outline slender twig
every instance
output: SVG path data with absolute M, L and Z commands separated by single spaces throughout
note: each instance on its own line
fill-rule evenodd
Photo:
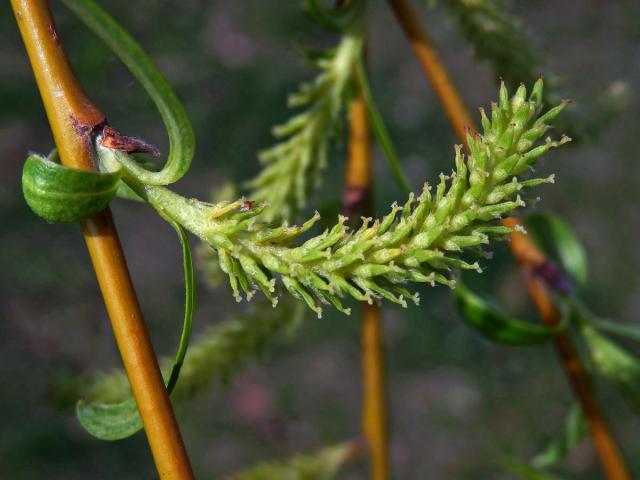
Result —
M 466 145 L 466 128 L 473 128 L 474 123 L 463 102 L 448 72 L 426 33 L 418 21 L 418 17 L 406 0 L 388 0 L 399 22 L 411 44 L 418 59 L 433 87 L 458 138 Z
M 601 464 L 609 480 L 626 480 L 630 478 L 625 462 L 604 418 L 579 356 L 568 333 L 557 336 L 554 344 L 574 393 L 585 413 Z M 450 120 L 458 138 L 466 147 L 466 135 L 467 129 L 475 130 L 474 124 L 459 94 L 439 56 L 418 21 L 415 13 L 406 0 L 389 0 L 399 22 L 408 37 Z M 532 265 L 539 265 L 546 261 L 544 255 L 529 238 L 517 232 L 511 235 L 511 246 L 514 255 L 522 265 L 527 278 L 527 283 L 531 297 L 542 320 L 549 325 L 555 325 L 560 321 L 559 314 L 551 296 L 542 283 L 531 275 Z M 502 222 L 508 225 L 515 225 L 518 221 L 510 217 Z
M 180 433 L 132 283 L 110 211 L 107 209 L 90 219 L 82 222 L 82 230 L 112 325 L 116 339 L 148 439 L 160 478 L 181 480 L 194 478 Z M 12 5 L 25 46 L 32 66 L 62 163 L 69 167 L 89 170 L 95 169 L 92 139 L 106 124 L 103 114 L 86 95 L 72 70 L 64 51 L 46 0 L 12 0 Z
M 384 358 L 380 307 L 376 304 L 370 304 L 363 302 L 361 306 L 362 317 L 361 325 L 362 372 L 363 392 L 362 415 L 362 428 L 370 453 L 370 475 L 372 480 L 389 480 L 388 418 L 385 383 Z M 343 212 L 348 216 L 363 215 L 371 215 L 373 210 L 372 191 L 372 170 L 371 137 L 368 119 L 367 106 L 359 88 L 350 106 L 349 131 L 349 154 L 346 171 L 345 192 L 343 199 Z
M 595 393 L 583 366 L 569 333 L 563 332 L 554 337 L 554 345 L 562 363 L 567 377 L 575 395 L 579 401 L 604 470 L 608 479 L 617 480 L 627 480 L 631 478 L 619 449 L 600 410 Z M 513 254 L 520 264 L 524 275 L 531 298 L 534 303 L 543 322 L 550 326 L 555 326 L 562 322 L 562 315 L 554 303 L 550 294 L 544 282 L 535 272 L 548 261 L 543 253 L 528 236 L 522 233 L 516 232 L 511 235 L 510 247 Z M 519 224 L 519 219 L 509 218 L 502 221 L 504 225 L 512 227 Z

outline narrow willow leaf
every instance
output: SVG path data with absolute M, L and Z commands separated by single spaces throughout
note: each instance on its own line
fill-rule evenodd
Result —
M 170 394 L 173 391 L 178 380 L 180 373 L 187 351 L 192 329 L 193 314 L 195 305 L 195 296 L 196 292 L 192 253 L 191 252 L 188 239 L 186 232 L 179 224 L 167 219 L 177 232 L 180 238 L 182 248 L 185 283 L 185 307 L 182 331 L 178 348 L 167 385 L 167 389 Z
M 372 95 L 366 70 L 363 63 L 361 54 L 356 63 L 357 73 L 357 77 L 362 93 L 371 121 L 373 131 L 380 146 L 383 150 L 392 173 L 396 181 L 400 187 L 407 194 L 411 192 L 410 184 L 405 175 L 399 158 L 394 147 L 391 137 L 387 129 L 382 116 L 379 111 Z
M 230 475 L 225 480 L 329 480 L 335 478 L 340 468 L 352 455 L 355 447 L 354 441 L 325 448 L 313 454 L 298 455 L 287 461 L 281 462 L 272 462 L 261 464 L 246 471 Z
M 592 325 L 599 330 L 604 331 L 638 342 L 640 342 L 640 325 L 632 325 L 625 323 L 614 322 L 614 321 L 603 319 L 593 319 Z
M 454 290 L 454 295 L 458 309 L 464 321 L 490 340 L 507 345 L 519 346 L 536 345 L 547 342 L 566 327 L 566 323 L 554 328 L 534 325 L 508 317 L 492 308 L 482 299 L 460 282 L 458 282 Z
M 99 397 L 89 401 L 80 400 L 77 404 L 76 413 L 79 421 L 88 433 L 102 440 L 119 440 L 129 437 L 142 429 L 142 424 L 135 401 L 129 391 L 126 399 L 117 403 L 105 403 Z M 167 219 L 179 235 L 182 247 L 185 281 L 185 310 L 183 324 L 178 350 L 169 374 L 164 376 L 168 394 L 172 393 L 177 383 L 187 350 L 192 328 L 192 322 L 195 300 L 195 281 L 192 257 L 186 233 L 182 227 L 169 219 Z
M 559 437 L 555 439 L 541 452 L 533 458 L 531 462 L 534 467 L 542 469 L 551 467 L 563 460 L 580 445 L 587 435 L 587 428 L 583 414 L 578 404 L 573 404 L 565 420 L 562 433 Z
M 120 59 L 140 83 L 155 104 L 160 114 L 169 138 L 170 150 L 165 166 L 158 172 L 148 170 L 132 159 L 124 158 L 128 168 L 143 183 L 153 185 L 167 185 L 180 179 L 188 170 L 194 153 L 195 145 L 193 130 L 184 108 L 160 71 L 136 41 L 105 11 L 92 0 L 63 0 L 63 4 L 78 16 Z
M 564 269 L 579 286 L 584 286 L 588 276 L 588 265 L 586 253 L 583 245 L 568 223 L 559 216 L 547 213 L 536 213 L 527 217 L 525 223 L 527 230 L 549 256 L 558 260 Z
M 120 170 L 109 172 L 98 172 L 67 168 L 46 158 L 36 155 L 30 155 L 25 161 L 22 178 L 22 187 L 25 200 L 32 210 L 39 216 L 50 222 L 77 222 L 90 217 L 107 207 L 117 190 L 121 176 Z
M 617 388 L 633 408 L 640 411 L 640 360 L 623 348 L 608 338 L 600 334 L 590 325 L 583 323 L 580 330 L 587 344 L 592 361 L 597 373 Z

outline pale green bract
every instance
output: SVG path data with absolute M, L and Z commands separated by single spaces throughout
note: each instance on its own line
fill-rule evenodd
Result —
M 303 301 L 320 316 L 322 304 L 332 304 L 340 311 L 350 313 L 341 301 L 346 297 L 371 302 L 381 297 L 406 306 L 408 299 L 418 303 L 418 296 L 405 288 L 408 282 L 454 285 L 451 269 L 481 270 L 478 262 L 470 263 L 460 256 L 465 252 L 479 253 L 491 237 L 500 237 L 512 232 L 510 228 L 492 224 L 494 220 L 525 204 L 518 194 L 524 188 L 553 182 L 553 177 L 524 180 L 519 179 L 542 154 L 569 141 L 564 135 L 559 141 L 538 142 L 550 128 L 548 124 L 567 106 L 566 101 L 541 115 L 543 82 L 538 79 L 528 98 L 525 86 L 521 86 L 510 100 L 504 83 L 500 89 L 500 101 L 491 107 L 490 120 L 481 109 L 482 134 L 468 134 L 469 156 L 464 156 L 461 145 L 455 148 L 455 170 L 450 176 L 442 175 L 434 192 L 426 183 L 420 196 L 410 195 L 404 206 L 392 205 L 390 213 L 380 220 L 365 219 L 358 230 L 352 231 L 345 225 L 346 217 L 340 217 L 336 226 L 297 244 L 292 241 L 312 228 L 319 218 L 317 214 L 300 226 L 276 225 L 259 221 L 258 217 L 268 206 L 243 199 L 215 204 L 184 198 L 161 186 L 147 185 L 138 181 L 122 160 L 128 154 L 97 145 L 99 157 L 107 169 L 120 162 L 125 182 L 162 215 L 172 219 L 208 243 L 217 254 L 221 269 L 227 274 L 235 297 L 240 302 L 242 292 L 249 298 L 259 289 L 276 305 L 276 277 L 291 295 Z
M 321 172 L 327 165 L 329 142 L 340 125 L 344 111 L 345 99 L 353 78 L 353 71 L 363 48 L 363 27 L 358 17 L 347 29 L 337 47 L 314 56 L 311 60 L 321 71 L 314 80 L 301 85 L 298 91 L 289 97 L 288 105 L 295 108 L 306 107 L 304 111 L 295 115 L 285 123 L 274 128 L 273 133 L 280 142 L 261 152 L 259 158 L 264 167 L 258 176 L 247 182 L 246 186 L 249 190 L 248 197 L 260 202 L 269 202 L 270 207 L 264 214 L 264 219 L 270 221 L 276 218 L 292 218 L 294 214 L 305 206 L 309 192 L 316 189 L 321 181 Z

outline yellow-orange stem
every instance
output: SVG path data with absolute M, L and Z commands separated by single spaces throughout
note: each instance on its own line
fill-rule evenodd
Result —
M 370 472 L 372 480 L 387 480 L 389 476 L 388 425 L 388 414 L 387 409 L 382 326 L 381 319 L 381 311 L 379 306 L 362 303 L 361 336 L 363 388 L 362 423 L 363 434 L 367 441 L 370 451 Z
M 473 129 L 474 123 L 461 98 L 446 68 L 443 64 L 436 50 L 430 41 L 428 36 L 419 23 L 416 13 L 410 6 L 406 0 L 388 0 L 398 20 L 413 48 L 415 53 L 432 85 L 459 140 L 466 145 L 466 128 Z
M 361 303 L 362 386 L 363 390 L 362 411 L 362 431 L 368 445 L 370 454 L 370 475 L 372 480 L 389 480 L 388 417 L 386 397 L 383 338 L 380 306 Z M 371 136 L 366 105 L 361 95 L 357 94 L 350 104 L 349 133 L 349 154 L 346 171 L 345 192 L 343 200 L 343 212 L 349 216 L 362 215 L 368 216 L 372 214 L 372 169 Z
M 194 478 L 182 439 L 143 318 L 110 211 L 107 209 L 90 219 L 82 222 L 82 230 L 111 322 L 115 336 L 148 439 L 160 478 L 169 480 L 188 480 Z M 89 170 L 95 168 L 92 144 L 93 134 L 105 124 L 104 116 L 85 94 L 70 66 L 46 0 L 11 0 L 12 5 L 43 101 L 62 164 L 70 167 Z

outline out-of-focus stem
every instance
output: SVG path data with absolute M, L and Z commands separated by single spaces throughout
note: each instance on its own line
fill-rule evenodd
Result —
M 370 453 L 370 479 L 375 480 L 389 480 L 388 417 L 386 396 L 383 339 L 380 307 L 374 304 L 361 303 L 361 334 L 363 395 L 362 412 L 362 428 Z M 369 125 L 367 107 L 360 91 L 358 92 L 350 104 L 349 133 L 349 154 L 346 171 L 345 192 L 343 199 L 343 212 L 348 216 L 364 215 L 368 216 L 373 213 L 371 135 Z
M 473 128 L 474 123 L 465 106 L 446 68 L 443 64 L 437 51 L 432 44 L 427 34 L 418 22 L 418 17 L 406 0 L 388 0 L 400 24 L 411 44 L 415 53 L 434 89 L 457 136 L 462 143 L 466 145 L 466 128 Z
M 602 467 L 606 474 L 608 480 L 626 480 L 630 478 L 625 462 L 602 414 L 595 395 L 575 347 L 569 335 L 563 332 L 557 336 L 554 343 L 557 352 L 572 389 L 584 412 Z M 466 146 L 466 128 L 475 130 L 474 123 L 447 71 L 425 32 L 417 20 L 417 16 L 406 0 L 388 0 L 413 47 L 444 108 L 458 138 Z M 560 315 L 549 292 L 541 280 L 533 275 L 536 267 L 544 263 L 546 259 L 544 255 L 529 238 L 521 233 L 516 232 L 511 235 L 511 248 L 514 256 L 523 267 L 530 295 L 543 322 L 550 325 L 557 325 L 560 321 Z M 512 226 L 518 223 L 518 219 L 508 218 L 503 221 L 504 225 Z
M 148 439 L 160 479 L 187 480 L 194 478 L 188 458 L 132 283 L 110 211 L 107 209 L 82 223 L 82 230 L 112 325 L 116 339 Z M 11 2 L 45 107 L 54 138 L 62 163 L 69 167 L 90 170 L 95 168 L 92 141 L 94 136 L 105 123 L 104 116 L 85 94 L 68 61 L 46 0 L 12 0 Z
M 554 345 L 573 391 L 580 404 L 589 428 L 590 432 L 607 479 L 614 480 L 627 480 L 631 478 L 621 453 L 600 410 L 595 393 L 569 334 L 564 332 L 554 337 Z M 522 268 L 531 298 L 534 303 L 543 322 L 550 326 L 556 326 L 562 321 L 561 314 L 553 302 L 548 290 L 544 283 L 535 273 L 537 269 L 547 261 L 544 254 L 526 234 L 516 232 L 511 235 L 510 247 L 513 254 L 520 264 Z M 502 221 L 504 225 L 512 227 L 520 223 L 517 219 L 509 218 Z

